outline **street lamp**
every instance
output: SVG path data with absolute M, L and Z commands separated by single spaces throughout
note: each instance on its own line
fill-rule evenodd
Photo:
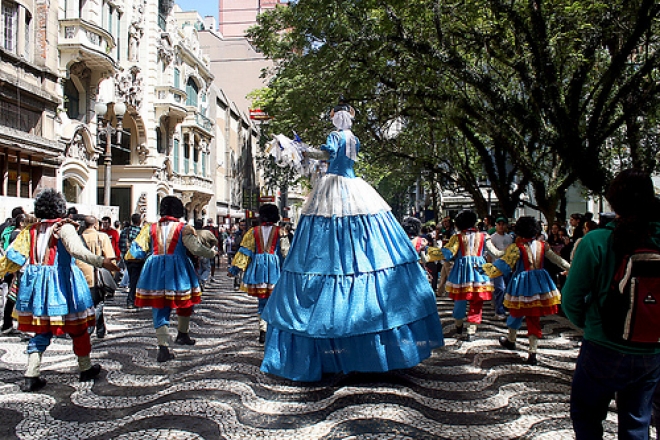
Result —
M 95 110 L 98 120 L 98 128 L 99 134 L 103 131 L 105 132 L 106 140 L 104 159 L 104 206 L 110 206 L 111 178 L 112 154 L 112 145 L 111 138 L 114 131 L 117 135 L 117 143 L 121 145 L 122 121 L 126 111 L 126 105 L 122 102 L 111 103 L 112 105 L 114 114 L 117 120 L 116 129 L 111 126 L 111 118 L 106 118 L 108 110 L 108 104 L 101 102 L 97 102 L 95 106 Z

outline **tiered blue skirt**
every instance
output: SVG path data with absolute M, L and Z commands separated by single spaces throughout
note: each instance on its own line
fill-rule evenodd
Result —
M 431 355 L 431 350 L 444 345 L 443 337 L 434 294 L 418 261 L 418 257 L 407 236 L 376 191 L 360 179 L 329 175 L 322 179 L 310 198 L 313 204 L 320 191 L 325 197 L 334 197 L 335 201 L 317 210 L 308 203 L 304 209 L 280 278 L 261 317 L 269 323 L 262 371 L 298 381 L 318 381 L 324 373 L 360 371 L 365 372 L 379 372 L 412 367 Z M 362 199 L 370 200 L 356 208 L 346 201 L 351 190 L 358 190 Z

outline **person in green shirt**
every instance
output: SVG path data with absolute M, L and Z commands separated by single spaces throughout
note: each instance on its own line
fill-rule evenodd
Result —
M 660 376 L 660 348 L 632 346 L 616 342 L 608 338 L 604 332 L 600 309 L 612 283 L 619 255 L 623 256 L 642 246 L 660 248 L 660 203 L 655 196 L 653 184 L 649 175 L 639 169 L 630 169 L 622 172 L 614 179 L 605 196 L 616 213 L 616 219 L 604 228 L 593 231 L 585 235 L 576 251 L 566 283 L 562 290 L 562 307 L 569 320 L 585 331 L 573 378 L 570 402 L 570 411 L 577 440 L 586 439 L 600 439 L 603 435 L 602 423 L 607 415 L 609 404 L 617 393 L 618 439 L 647 439 L 652 409 L 652 397 Z

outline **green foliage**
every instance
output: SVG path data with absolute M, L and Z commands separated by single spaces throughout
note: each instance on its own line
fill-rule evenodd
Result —
M 660 103 L 658 96 L 658 18 L 660 6 L 651 0 L 577 1 L 468 0 L 439 2 L 430 0 L 348 1 L 307 0 L 263 14 L 249 35 L 264 54 L 276 61 L 275 74 L 264 97 L 264 108 L 276 118 L 272 123 L 273 132 L 296 130 L 308 143 L 321 144 L 330 126 L 324 115 L 341 93 L 359 110 L 355 131 L 363 143 L 363 156 L 373 169 L 379 168 L 375 183 L 385 182 L 404 167 L 413 173 L 428 170 L 434 181 L 463 188 L 471 194 L 482 212 L 485 205 L 478 185 L 483 175 L 488 178 L 505 214 L 510 216 L 520 201 L 521 194 L 531 188 L 535 203 L 551 221 L 568 187 L 578 180 L 589 190 L 599 195 L 617 170 L 632 165 L 654 170 L 659 147 L 657 126 Z M 393 121 L 398 122 L 398 131 L 387 130 Z

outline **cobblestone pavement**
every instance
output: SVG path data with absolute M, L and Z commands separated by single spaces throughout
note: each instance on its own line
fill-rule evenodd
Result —
M 25 342 L 16 337 L 0 337 L 0 439 L 329 439 L 568 439 L 573 437 L 568 415 L 570 383 L 580 335 L 562 316 L 543 318 L 544 338 L 540 342 L 539 366 L 523 365 L 528 339 L 520 337 L 518 353 L 501 349 L 496 338 L 506 333 L 504 322 L 492 320 L 492 309 L 486 308 L 476 341 L 466 342 L 452 338 L 451 300 L 439 298 L 438 305 L 446 337 L 446 346 L 416 368 L 388 373 L 335 375 L 313 384 L 300 384 L 260 373 L 262 347 L 257 340 L 256 300 L 233 290 L 229 279 L 219 272 L 193 317 L 190 334 L 198 339 L 195 347 L 172 346 L 177 358 L 163 365 L 156 362 L 156 343 L 149 309 L 125 310 L 125 294 L 120 292 L 106 307 L 108 334 L 105 339 L 93 339 L 92 361 L 102 363 L 104 370 L 95 383 L 78 383 L 77 365 L 68 339 L 55 339 L 43 357 L 42 375 L 49 383 L 39 394 L 20 392 L 26 360 Z M 610 412 L 606 426 L 608 438 L 615 438 L 615 414 Z M 172 338 L 176 333 L 175 321 L 170 328 Z

